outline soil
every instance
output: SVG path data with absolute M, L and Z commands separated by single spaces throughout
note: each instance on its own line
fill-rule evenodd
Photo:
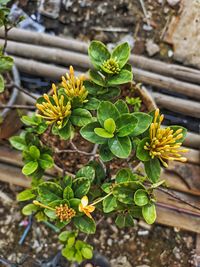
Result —
M 152 226 L 148 226 L 142 222 L 137 222 L 134 228 L 119 229 L 115 226 L 113 218 L 106 218 L 98 225 L 96 235 L 89 237 L 88 241 L 94 246 L 96 251 L 106 257 L 110 263 L 112 267 L 162 267 L 186 267 L 195 266 L 195 235 L 190 233 L 171 228 L 156 225 Z M 4 258 L 14 263 L 21 263 L 21 267 L 35 267 L 44 266 L 41 264 L 53 258 L 62 247 L 57 240 L 57 234 L 51 229 L 43 223 L 38 223 L 34 221 L 25 241 L 22 245 L 17 244 L 25 228 L 24 226 L 20 226 L 20 223 L 25 222 L 29 219 L 20 214 L 20 205 L 15 201 L 17 192 L 20 192 L 21 188 L 17 187 L 13 187 L 1 182 L 0 185 L 0 190 L 4 192 L 11 200 L 9 204 L 0 197 L 0 259 Z M 62 259 L 57 266 L 64 267 L 68 267 L 67 262 Z

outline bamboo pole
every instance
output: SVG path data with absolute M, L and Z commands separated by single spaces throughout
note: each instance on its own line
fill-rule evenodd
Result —
M 82 42 L 82 41 L 64 37 L 57 36 L 53 36 L 45 33 L 38 33 L 26 30 L 16 28 L 12 28 L 8 33 L 8 39 L 11 40 L 28 43 L 39 45 L 44 45 L 50 47 L 56 47 L 64 49 L 78 52 L 86 54 L 88 49 L 88 43 Z M 147 58 L 147 57 L 136 55 L 131 55 L 130 59 L 130 63 L 134 66 L 139 68 L 168 76 L 187 81 L 200 84 L 200 71 L 193 68 L 184 67 L 179 65 L 166 63 L 156 60 Z M 0 27 L 0 37 L 4 39 L 4 29 Z
M 200 103 L 198 102 L 192 101 L 170 96 L 158 93 L 153 93 L 153 96 L 155 100 L 157 105 L 161 108 L 165 108 L 174 112 L 176 112 L 190 116 L 197 118 L 200 118 Z

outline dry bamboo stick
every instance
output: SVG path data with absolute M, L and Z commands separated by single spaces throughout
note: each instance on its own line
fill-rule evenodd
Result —
M 31 31 L 20 29 L 14 28 L 8 32 L 8 39 L 11 40 L 39 45 L 44 45 L 52 47 L 56 47 L 61 48 L 66 50 L 70 50 L 82 53 L 87 53 L 88 48 L 88 44 L 81 41 L 64 37 L 54 36 L 48 34 L 42 33 L 31 32 Z M 135 55 L 131 55 L 130 59 L 130 63 L 139 68 L 151 71 L 157 73 L 187 81 L 200 84 L 200 71 L 193 68 L 190 68 L 174 64 L 170 64 L 166 63 L 156 60 L 147 58 L 143 56 Z M 4 29 L 0 27 L 0 37 L 4 38 Z
M 158 93 L 153 93 L 153 96 L 155 100 L 157 105 L 161 108 L 165 108 L 169 110 L 183 114 L 197 118 L 200 118 L 200 103 L 194 101 L 182 99 L 175 97 L 170 96 Z
M 87 69 L 91 67 L 91 65 L 87 56 L 72 52 L 67 51 L 63 51 L 58 49 L 42 47 L 18 43 L 9 42 L 7 48 L 7 52 L 21 57 L 22 56 L 55 63 L 60 64 L 67 66 L 71 65 L 77 66 L 80 68 Z M 171 78 L 166 77 L 161 75 L 145 71 L 135 68 L 133 68 L 134 77 L 136 81 L 141 82 L 152 85 L 159 88 L 164 88 L 169 91 L 176 92 L 183 94 L 195 99 L 200 99 L 200 87 L 194 84 L 184 82 Z M 56 74 L 48 72 L 51 77 L 55 77 L 59 70 L 57 66 Z M 32 69 L 35 68 L 39 70 L 39 66 L 37 66 L 37 62 L 35 62 L 35 66 L 32 66 Z M 2 40 L 0 40 L 0 45 L 2 44 Z M 63 67 L 61 71 L 63 75 Z M 48 70 L 50 67 L 48 64 Z M 44 64 L 43 69 L 44 71 Z M 20 62 L 17 63 L 20 64 Z
M 184 142 L 184 144 L 183 142 L 184 146 L 193 148 L 200 149 L 200 134 L 192 133 L 193 132 L 188 132 Z

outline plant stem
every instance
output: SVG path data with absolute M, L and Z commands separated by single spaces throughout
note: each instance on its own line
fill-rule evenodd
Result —
M 111 192 L 109 193 L 105 196 L 102 198 L 101 198 L 93 203 L 89 205 L 95 206 L 93 205 L 95 205 L 102 201 L 112 194 L 114 192 Z
M 17 89 L 17 90 L 22 92 L 32 98 L 36 100 L 37 100 L 37 97 L 32 94 L 28 92 L 23 88 L 22 87 L 17 85 L 18 84 L 12 83 L 9 84 L 5 86 L 9 87 L 7 88 L 13 87 Z
M 5 51 L 7 46 L 8 32 L 7 26 L 5 23 L 4 28 L 4 32 L 5 30 L 4 35 L 4 43 L 2 51 L 2 54 L 5 54 Z
M 46 205 L 43 204 L 36 200 L 34 200 L 33 203 L 34 205 L 38 206 L 49 209 L 50 210 L 55 211 L 55 209 Z

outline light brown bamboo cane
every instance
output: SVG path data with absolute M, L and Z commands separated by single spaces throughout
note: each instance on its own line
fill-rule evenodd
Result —
M 153 93 L 153 96 L 159 108 L 165 108 L 169 110 L 183 114 L 197 118 L 200 118 L 200 103 L 195 101 L 187 100 L 179 98 L 166 95 L 158 93 Z
M 56 47 L 64 49 L 78 52 L 86 54 L 88 49 L 88 43 L 70 38 L 55 36 L 43 33 L 39 33 L 21 29 L 14 28 L 9 31 L 8 35 L 8 39 L 32 44 L 40 45 L 44 45 L 50 47 Z M 170 64 L 156 60 L 147 58 L 147 57 L 136 55 L 131 55 L 130 59 L 130 63 L 134 66 L 139 68 L 161 74 L 167 76 L 173 77 L 178 79 L 200 84 L 200 71 L 193 68 L 190 68 L 174 64 Z M 4 29 L 0 27 L 0 37 L 4 38 Z
M 43 47 L 13 42 L 9 41 L 7 48 L 7 52 L 19 56 L 26 57 L 43 61 L 57 63 L 66 66 L 72 65 L 77 66 L 86 70 L 91 67 L 88 56 L 73 52 L 65 51 L 59 49 Z M 184 82 L 171 78 L 166 77 L 161 75 L 135 68 L 133 68 L 134 75 L 136 81 L 138 81 L 149 84 L 153 85 L 158 88 L 164 88 L 170 91 L 181 93 L 195 99 L 200 99 L 200 86 Z M 1 38 L 0 45 L 4 42 Z

